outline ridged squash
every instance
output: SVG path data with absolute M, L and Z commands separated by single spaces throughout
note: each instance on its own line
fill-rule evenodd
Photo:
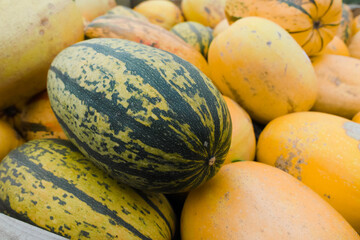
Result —
M 360 234 L 360 151 L 359 147 L 360 135 L 360 124 L 354 122 L 347 119 L 330 114 L 315 112 L 303 112 L 290 114 L 280 117 L 270 122 L 261 133 L 258 141 L 256 157 L 258 161 L 264 163 L 277 167 L 290 174 L 308 186 L 334 207 L 353 227 Z
M 206 26 L 213 28 L 223 19 L 225 18 L 224 7 L 225 9 L 225 4 L 226 0 L 195 0 L 197 1 L 191 0 L 181 0 L 181 8 L 186 20 L 189 21 L 193 21 L 198 22 Z
M 330 42 L 337 32 L 341 21 L 342 13 L 342 0 L 315 0 L 309 1 L 287 0 L 226 0 L 225 13 L 230 24 L 239 19 L 250 16 L 256 16 L 268 19 L 278 24 L 292 35 L 292 36 L 305 51 L 310 56 L 317 54 Z
M 225 160 L 225 164 L 226 164 L 238 161 L 253 161 L 255 157 L 256 140 L 252 122 L 249 115 L 242 107 L 229 97 L 224 96 L 224 99 L 228 107 L 230 114 L 232 122 L 232 136 L 230 148 Z
M 63 49 L 79 41 L 83 40 L 84 36 L 82 19 L 81 14 L 72 0 L 21 0 L 17 1 L 3 0 L 0 3 L 0 28 L 7 32 L 0 35 L 0 111 L 21 101 L 25 101 L 46 88 L 46 80 L 47 72 L 54 57 Z
M 150 22 L 154 24 L 162 27 L 169 30 L 175 25 L 179 23 L 184 21 L 180 8 L 170 1 L 156 0 L 150 1 L 144 1 L 134 7 L 133 10 L 145 16 Z
M 196 22 L 187 21 L 175 25 L 169 30 L 178 36 L 182 39 L 187 43 L 198 50 L 205 58 L 207 58 L 208 52 L 209 47 L 213 39 L 213 30 L 209 27 L 205 27 L 205 26 L 201 24 Z
M 151 23 L 136 19 L 124 16 L 106 15 L 97 18 L 88 25 L 85 29 L 85 34 L 87 38 L 116 38 L 125 39 L 168 51 L 190 62 L 200 69 L 204 73 L 209 76 L 208 64 L 205 58 L 195 49 L 173 33 Z
M 174 234 L 176 219 L 173 210 L 164 195 L 139 191 L 117 182 L 87 159 L 67 140 L 53 139 L 43 139 L 30 141 L 13 151 L 0 163 L 0 211 L 13 217 L 65 237 L 73 239 L 147 239 L 170 240 Z
M 337 239 L 358 240 L 360 238 L 343 217 L 313 191 L 291 176 L 273 167 L 261 163 L 250 161 L 246 161 L 224 165 L 217 175 L 202 186 L 191 191 L 185 201 L 181 216 L 181 240 L 188 240 L 202 239 L 211 240 L 247 240 L 251 239 L 272 240 L 276 239 L 289 240 L 318 239 L 316 240 Z
M 20 130 L 24 138 L 28 141 L 35 139 L 46 138 L 57 138 L 66 139 L 66 137 L 52 110 L 50 105 L 50 101 L 46 90 L 45 90 L 32 98 L 25 106 L 21 113 L 21 117 Z
M 318 90 L 317 81 L 315 73 L 310 60 L 303 50 L 293 38 L 285 30 L 275 23 L 263 18 L 255 17 L 247 17 L 237 21 L 215 38 L 210 46 L 208 58 L 209 66 L 211 70 L 211 78 L 215 84 L 223 94 L 234 100 L 243 107 L 253 120 L 257 121 L 264 124 L 277 117 L 291 112 L 304 111 L 309 110 L 315 102 Z
M 360 76 L 360 59 L 344 56 L 326 54 L 312 59 L 314 68 L 316 73 L 319 84 L 318 96 L 312 110 L 316 111 L 329 113 L 351 119 L 356 113 L 360 111 L 360 81 L 356 76 Z
M 68 138 L 88 157 L 112 176 L 122 182 L 139 189 L 168 193 L 185 192 L 200 185 L 215 175 L 223 163 L 229 148 L 231 139 L 231 121 L 227 106 L 221 94 L 208 78 L 192 64 L 168 52 L 141 44 L 121 39 L 103 39 L 91 39 L 74 45 L 61 52 L 52 63 L 48 77 L 48 92 L 52 108 Z

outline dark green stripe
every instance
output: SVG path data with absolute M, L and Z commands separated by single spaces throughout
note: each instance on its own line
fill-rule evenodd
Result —
M 187 40 L 183 35 L 182 37 L 182 33 L 181 35 L 177 30 L 176 32 L 176 28 L 172 28 L 171 31 L 172 32 L 186 42 Z
M 71 183 L 66 179 L 56 176 L 51 172 L 46 170 L 39 165 L 34 163 L 28 156 L 20 151 L 28 146 L 25 144 L 16 151 L 12 151 L 9 156 L 18 167 L 25 167 L 29 169 L 27 171 L 39 180 L 44 180 L 52 183 L 56 187 L 65 191 L 73 195 L 78 199 L 90 207 L 93 211 L 103 215 L 109 217 L 117 223 L 115 224 L 122 226 L 141 239 L 148 240 L 152 239 L 144 235 L 137 229 L 117 215 L 116 212 L 110 209 L 105 205 L 91 197 L 81 190 L 76 187 L 76 184 Z M 33 150 L 38 150 L 40 147 L 34 147 Z M 64 144 L 65 147 L 69 144 Z
M 321 19 L 328 13 L 332 6 L 334 2 L 334 0 L 331 0 L 331 1 L 327 9 L 324 13 L 319 19 Z
M 309 28 L 301 30 L 295 31 L 289 31 L 290 35 L 291 34 L 303 33 L 312 29 L 313 29 L 313 27 L 309 27 Z
M 22 129 L 22 130 L 29 131 L 37 132 L 42 131 L 49 131 L 46 126 L 43 125 L 39 123 L 23 122 L 21 123 Z

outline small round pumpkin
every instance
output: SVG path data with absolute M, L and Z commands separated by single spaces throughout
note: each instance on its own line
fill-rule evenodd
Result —
M 315 112 L 303 112 L 285 115 L 270 122 L 261 133 L 258 141 L 256 157 L 259 162 L 265 163 L 276 167 L 290 174 L 308 186 L 329 203 L 360 233 L 360 152 L 359 148 L 360 134 L 360 124 L 354 122 L 347 119 L 330 114 Z
M 253 239 L 261 239 L 265 240 L 276 239 L 337 239 L 358 240 L 359 236 L 344 218 L 314 192 L 296 179 L 276 168 L 257 162 L 245 161 L 226 165 L 222 167 L 217 175 L 202 186 L 191 191 L 185 201 L 181 216 L 181 240 L 188 240 L 202 239 L 211 240 L 221 240 L 238 239 L 242 240 Z

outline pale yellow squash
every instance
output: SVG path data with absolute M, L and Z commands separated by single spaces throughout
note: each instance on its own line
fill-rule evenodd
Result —
M 107 11 L 116 6 L 116 1 L 114 0 L 73 0 L 79 9 L 82 15 L 86 22 L 90 22 L 91 21 L 97 17 L 102 15 L 106 13 Z
M 316 76 L 310 60 L 304 51 L 290 35 L 278 25 L 266 19 L 257 17 L 246 17 L 236 22 L 214 39 L 210 46 L 208 57 L 209 66 L 211 70 L 211 79 L 223 94 L 231 98 L 243 107 L 253 120 L 263 124 L 277 117 L 291 112 L 304 111 L 309 110 L 314 103 L 317 95 L 318 88 Z
M 261 133 L 258 141 L 257 150 L 257 161 L 277 167 L 285 171 L 304 183 L 316 192 L 329 203 L 360 233 L 360 147 L 360 124 L 354 122 L 344 118 L 329 114 L 316 112 L 304 112 L 300 113 L 295 113 L 280 117 L 270 122 Z
M 229 24 L 226 18 L 222 20 L 215 26 L 215 27 L 213 31 L 213 36 L 215 37 L 225 30 L 229 27 Z

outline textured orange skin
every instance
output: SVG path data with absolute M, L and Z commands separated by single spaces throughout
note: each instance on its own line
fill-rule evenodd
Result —
M 91 22 L 85 29 L 85 35 L 90 38 L 118 38 L 125 39 L 168 51 L 188 61 L 196 66 L 209 77 L 209 71 L 207 62 L 200 52 L 195 49 L 173 33 L 159 26 L 140 20 L 123 16 L 102 16 Z
M 133 10 L 145 16 L 150 22 L 154 24 L 162 27 L 169 30 L 175 25 L 179 23 L 184 21 L 180 8 L 173 3 L 169 1 L 157 0 L 150 1 L 146 1 L 142 2 L 136 6 L 135 6 Z
M 81 14 L 72 0 L 21 0 L 17 1 L 3 0 L 0 3 L 0 29 L 8 29 L 5 34 L 0 34 L 0 110 L 4 109 L 21 101 L 25 101 L 46 88 L 47 72 L 54 57 L 63 49 L 84 39 L 83 26 Z
M 270 122 L 261 133 L 258 141 L 256 157 L 258 161 L 280 168 L 300 180 L 316 192 L 329 203 L 360 233 L 360 151 L 359 147 L 360 135 L 360 125 L 347 119 L 330 114 L 315 112 L 304 112 L 300 113 L 295 113 L 280 117 Z
M 360 64 L 360 60 L 355 58 L 337 55 L 330 55 L 326 54 L 312 59 L 314 68 L 319 82 L 319 88 L 318 97 L 312 109 L 312 110 L 316 111 L 329 113 L 351 119 L 356 113 L 360 111 L 360 82 L 356 76 L 360 76 L 360 68 L 357 66 Z
M 336 34 L 342 17 L 342 0 L 315 0 L 311 1 L 293 0 L 288 1 L 278 0 L 226 0 L 225 12 L 230 24 L 237 20 L 237 19 L 249 16 L 256 16 L 268 19 L 278 24 L 292 35 L 292 36 L 305 51 L 310 56 L 317 54 L 329 43 Z
M 228 97 L 224 96 L 224 99 L 228 107 L 230 114 L 232 122 L 232 136 L 230 148 L 225 160 L 224 164 L 232 163 L 230 162 L 234 161 L 243 160 L 250 161 L 254 160 L 256 143 L 255 135 L 251 119 L 247 112 L 239 105 L 233 100 Z
M 54 138 L 67 139 L 67 138 L 62 129 L 52 110 L 47 92 L 48 91 L 44 91 L 29 101 L 22 111 L 21 118 L 21 128 L 22 134 L 27 141 L 35 139 L 46 138 Z M 32 127 L 31 124 L 35 125 L 39 125 L 44 128 L 47 128 L 44 130 L 37 130 Z
M 209 66 L 211 70 L 211 78 L 214 83 L 223 94 L 233 99 L 245 109 L 252 119 L 264 124 L 277 117 L 292 112 L 305 111 L 310 109 L 315 102 L 318 88 L 316 76 L 310 60 L 304 51 L 288 33 L 278 25 L 266 19 L 257 17 L 246 17 L 234 23 L 216 37 L 215 37 L 210 46 L 208 57 Z
M 195 21 L 200 23 L 206 26 L 211 26 L 209 27 L 214 28 L 221 20 L 225 18 L 224 7 L 225 9 L 225 4 L 226 0 L 181 0 L 181 8 L 186 20 L 189 21 Z
M 190 192 L 185 202 L 181 217 L 181 234 L 182 240 L 240 240 L 259 239 L 266 240 L 271 239 L 292 240 L 315 239 L 319 240 L 336 239 L 360 239 L 357 234 L 338 212 L 302 183 L 291 176 L 278 169 L 261 163 L 249 161 L 224 165 L 217 175 L 202 186 Z

